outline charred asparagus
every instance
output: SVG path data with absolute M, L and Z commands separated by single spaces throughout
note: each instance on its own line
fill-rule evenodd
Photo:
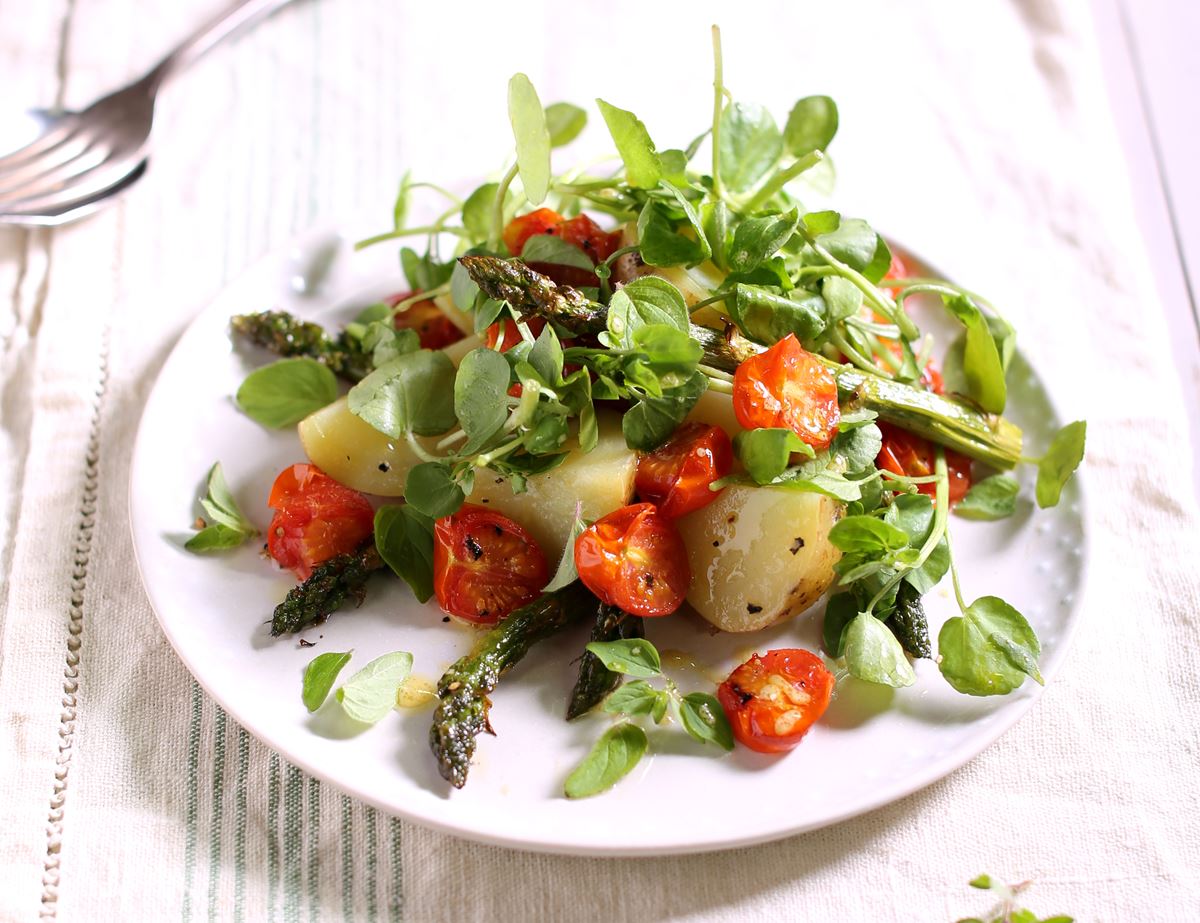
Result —
M 239 315 L 232 318 L 231 325 L 234 332 L 244 337 L 254 344 L 284 357 L 308 357 L 324 364 L 338 376 L 352 382 L 359 381 L 373 370 L 371 356 L 364 351 L 360 341 L 344 332 L 335 337 L 330 337 L 319 324 L 300 320 L 290 313 L 281 311 L 266 311 L 255 314 Z
M 566 717 L 571 720 L 589 711 L 620 683 L 621 675 L 607 669 L 596 655 L 586 650 L 580 660 L 579 675 L 571 696 Z M 644 627 L 642 618 L 631 615 L 614 606 L 601 603 L 590 637 L 590 641 L 609 641 L 644 637 Z
M 354 552 L 337 556 L 315 567 L 307 580 L 292 589 L 274 611 L 271 632 L 273 636 L 296 632 L 322 621 L 351 598 L 360 606 L 365 596 L 365 583 L 372 574 L 385 566 L 371 537 Z

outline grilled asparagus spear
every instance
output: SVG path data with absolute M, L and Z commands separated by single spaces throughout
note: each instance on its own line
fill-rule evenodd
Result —
M 357 382 L 373 370 L 371 356 L 363 351 L 360 341 L 343 333 L 335 337 L 330 337 L 319 324 L 300 320 L 288 312 L 278 311 L 266 311 L 261 313 L 235 316 L 230 320 L 233 330 L 257 345 L 284 357 L 310 357 L 327 366 L 337 375 L 351 382 Z
M 585 650 L 580 660 L 579 675 L 571 696 L 566 717 L 570 721 L 590 710 L 620 683 L 621 675 L 607 669 L 596 655 Z M 644 626 L 642 618 L 628 614 L 616 606 L 601 603 L 590 637 L 590 641 L 607 641 L 644 637 Z
M 817 355 L 836 375 L 840 399 L 877 412 L 881 418 L 999 469 L 1012 468 L 1021 458 L 1022 430 L 1003 417 L 982 412 L 966 404 L 909 385 L 844 366 Z M 514 309 L 526 315 L 547 318 L 575 335 L 601 332 L 605 327 L 606 309 L 570 287 L 559 285 L 520 262 L 484 256 L 460 257 L 470 276 L 488 296 L 507 300 Z M 704 363 L 714 369 L 733 373 L 741 362 L 765 350 L 730 327 L 724 332 L 692 324 L 689 333 L 704 348 Z
M 907 581 L 902 581 L 898 589 L 894 610 L 885 622 L 900 643 L 906 653 L 917 658 L 932 658 L 932 652 L 927 621 L 919 591 Z
M 493 733 L 488 718 L 490 703 L 488 695 L 496 686 L 501 675 L 519 661 L 533 644 L 551 635 L 586 614 L 595 612 L 596 601 L 579 582 L 575 582 L 514 611 L 484 636 L 475 651 L 455 662 L 440 679 L 437 688 L 440 701 L 434 713 L 429 745 L 438 761 L 440 774 L 455 787 L 462 788 L 466 781 L 471 759 L 476 747 L 476 737 L 483 732 Z
M 354 552 L 336 556 L 315 567 L 307 580 L 292 589 L 274 611 L 271 632 L 273 636 L 296 632 L 325 619 L 351 597 L 359 606 L 365 596 L 365 583 L 372 573 L 384 567 L 372 536 Z

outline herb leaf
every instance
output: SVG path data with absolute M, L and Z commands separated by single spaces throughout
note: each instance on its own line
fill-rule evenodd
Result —
M 720 177 L 723 183 L 733 192 L 742 192 L 754 186 L 777 162 L 783 150 L 783 138 L 772 116 L 764 107 L 754 104 L 732 103 L 721 112 L 719 138 Z
M 646 639 L 622 639 L 608 642 L 590 642 L 585 648 L 598 657 L 605 667 L 612 671 L 639 678 L 647 678 L 661 674 L 661 660 L 656 648 Z
M 632 112 L 615 107 L 601 99 L 597 99 L 597 104 L 625 166 L 627 183 L 636 188 L 650 189 L 657 185 L 662 175 L 662 165 L 654 144 L 645 126 Z
M 787 469 L 793 452 L 805 453 L 811 459 L 814 454 L 813 449 L 805 443 L 790 429 L 778 428 L 760 428 L 740 432 L 735 436 L 734 448 L 743 465 L 755 482 L 761 485 L 770 483 Z
M 787 213 L 743 220 L 737 227 L 728 254 L 729 267 L 735 272 L 751 272 L 772 257 L 793 235 L 799 223 L 799 212 L 794 208 Z
M 551 175 L 551 136 L 547 126 L 546 113 L 529 78 L 524 73 L 517 73 L 510 79 L 508 91 L 508 109 L 516 146 L 516 159 L 526 198 L 534 205 L 540 204 L 548 193 Z
M 502 354 L 485 347 L 479 347 L 466 355 L 461 361 L 454 384 L 454 410 L 460 425 L 469 438 L 461 451 L 465 454 L 473 454 L 504 425 L 508 417 L 506 393 L 510 383 L 510 366 Z
M 281 359 L 251 372 L 238 389 L 236 399 L 239 408 L 258 423 L 271 428 L 282 428 L 296 424 L 313 412 L 333 402 L 338 397 L 338 387 L 335 375 L 328 367 L 311 358 L 300 357 Z
M 1015 511 L 1020 485 L 1016 480 L 1008 476 L 998 474 L 989 477 L 973 485 L 954 508 L 954 512 L 961 517 L 974 520 L 991 521 L 1002 519 L 1012 515 Z
M 799 159 L 815 150 L 825 150 L 837 132 L 839 119 L 836 103 L 829 96 L 811 96 L 800 99 L 790 112 L 784 131 L 784 140 L 789 153 Z
M 655 266 L 694 265 L 709 257 L 712 253 L 706 236 L 689 237 L 676 231 L 662 203 L 656 200 L 648 200 L 639 215 L 637 224 L 639 249 L 642 258 L 647 264 Z
M 659 698 L 659 692 L 644 680 L 637 680 L 621 685 L 606 697 L 602 710 L 609 713 L 629 716 L 648 715 L 652 713 Z
M 385 505 L 376 510 L 374 525 L 375 544 L 379 555 L 395 574 L 406 581 L 419 601 L 426 602 L 433 594 L 433 520 L 409 505 Z
M 683 696 L 679 704 L 681 721 L 687 733 L 700 742 L 710 742 L 728 751 L 733 749 L 734 744 L 732 731 L 723 709 L 715 697 L 706 693 L 694 692 Z
M 683 384 L 666 390 L 658 397 L 646 396 L 625 413 L 622 419 L 622 429 L 628 447 L 640 451 L 651 451 L 664 443 L 673 433 L 707 388 L 707 377 L 697 370 Z
M 943 299 L 948 311 L 960 321 L 966 329 L 962 366 L 962 370 L 966 380 L 968 395 L 986 411 L 998 414 L 1003 412 L 1006 403 L 1007 391 L 1004 369 L 996 343 L 986 319 L 978 307 L 962 296 Z
M 404 494 L 406 502 L 418 511 L 432 519 L 437 519 L 451 515 L 459 509 L 465 500 L 466 492 L 454 476 L 448 465 L 438 462 L 426 462 L 414 466 L 407 475 Z
M 678 289 L 668 281 L 650 276 L 631 281 L 612 295 L 607 316 L 607 327 L 615 345 L 628 349 L 634 346 L 634 335 L 640 328 L 654 324 L 662 324 L 684 333 L 688 332 L 689 316 L 685 301 Z
M 326 699 L 341 670 L 351 659 L 351 652 L 327 652 L 317 656 L 308 664 L 303 675 L 302 700 L 307 710 L 311 713 L 317 711 Z
M 576 138 L 583 130 L 587 122 L 587 114 L 585 110 L 573 104 L 565 102 L 555 102 L 545 108 L 545 120 L 549 133 L 551 146 L 557 148 L 565 145 Z
M 1046 453 L 1038 463 L 1038 473 L 1036 485 L 1036 497 L 1039 507 L 1044 508 L 1056 506 L 1061 496 L 1062 489 L 1083 459 L 1086 439 L 1086 421 L 1075 421 L 1063 427 L 1054 437 Z
M 734 297 L 726 301 L 735 322 L 746 336 L 765 345 L 772 345 L 792 332 L 803 343 L 811 345 L 826 327 L 825 300 L 819 295 L 800 289 L 786 295 L 780 294 L 762 286 L 739 283 L 734 288 Z
M 581 501 L 577 506 L 572 528 L 557 568 L 549 583 L 543 588 L 542 593 L 554 592 L 565 587 L 576 580 L 578 576 L 574 555 L 574 549 L 577 538 L 587 526 L 580 514 L 582 506 Z
M 874 615 L 860 612 L 849 624 L 844 633 L 845 655 L 850 675 L 866 681 L 896 687 L 908 686 L 915 682 L 915 674 L 899 642 L 890 630 Z
M 1033 629 L 1020 613 L 998 597 L 986 596 L 976 600 L 959 616 L 947 620 L 938 635 L 939 669 L 953 688 L 962 693 L 979 696 L 1007 694 L 1021 685 L 1027 675 L 1043 683 L 1036 661 L 1040 653 L 1040 643 Z
M 374 724 L 387 715 L 396 705 L 396 699 L 400 688 L 411 672 L 413 656 L 406 652 L 393 652 L 374 659 L 349 679 L 337 692 L 337 697 L 347 715 L 354 720 L 367 724 Z
M 453 404 L 455 369 L 450 359 L 441 351 L 420 350 L 402 355 L 374 371 L 351 389 L 348 396 L 349 410 L 379 431 L 394 438 L 400 438 L 409 432 L 419 435 L 440 435 L 450 429 L 456 421 Z
M 908 535 L 895 525 L 868 515 L 857 515 L 844 518 L 835 524 L 830 531 L 828 540 L 845 553 L 864 553 L 868 554 L 901 550 L 909 545 Z
M 596 743 L 585 759 L 568 776 L 564 785 L 564 794 L 569 798 L 582 798 L 597 794 L 609 788 L 630 772 L 634 768 L 646 751 L 648 742 L 645 732 L 636 725 L 626 722 L 610 727 Z
M 550 234 L 536 234 L 528 238 L 522 250 L 521 259 L 527 263 L 547 263 L 574 267 L 590 272 L 594 269 L 590 258 L 579 248 L 565 241 L 561 238 Z
M 197 553 L 203 553 L 226 550 L 240 546 L 253 536 L 254 532 L 245 532 L 233 529 L 221 524 L 213 524 L 205 527 L 190 538 L 184 545 L 185 549 Z
M 218 461 L 210 469 L 206 479 L 206 494 L 199 502 L 211 522 L 185 543 L 185 549 L 197 553 L 229 549 L 240 545 L 258 533 L 252 523 L 242 514 L 226 482 L 221 466 Z

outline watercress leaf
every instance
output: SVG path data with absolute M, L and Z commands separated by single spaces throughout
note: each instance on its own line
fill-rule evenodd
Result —
M 352 324 L 367 326 L 377 321 L 391 320 L 391 309 L 386 303 L 380 302 L 376 302 L 365 307 L 357 314 Z
M 831 210 L 804 213 L 802 220 L 809 233 L 815 236 L 830 234 L 838 229 L 840 225 L 841 217 L 839 213 Z
M 701 206 L 699 212 L 704 236 L 708 244 L 711 257 L 714 263 L 723 270 L 728 268 L 727 257 L 729 210 L 723 199 L 715 201 L 705 201 Z
M 569 798 L 582 798 L 597 794 L 611 787 L 633 769 L 646 751 L 648 742 L 645 732 L 636 725 L 626 722 L 612 726 L 602 735 L 585 758 L 568 776 L 564 785 L 564 794 Z
M 865 681 L 895 687 L 911 686 L 915 681 L 915 674 L 899 642 L 889 629 L 876 617 L 868 613 L 858 613 L 845 630 L 845 655 L 850 675 Z
M 455 261 L 451 260 L 445 263 L 437 263 L 430 254 L 420 256 L 410 248 L 401 248 L 400 258 L 402 267 L 411 289 L 418 291 L 427 291 L 437 288 L 449 280 Z
M 620 639 L 615 641 L 603 642 L 595 641 L 587 644 L 586 649 L 598 657 L 605 667 L 611 671 L 638 678 L 646 678 L 661 675 L 661 659 L 654 645 L 644 639 Z
M 376 511 L 374 522 L 375 545 L 380 556 L 393 572 L 408 584 L 419 601 L 426 602 L 433 594 L 433 520 L 413 507 L 406 505 L 384 505 Z
M 517 73 L 510 79 L 508 91 L 508 107 L 516 148 L 516 158 L 522 185 L 527 199 L 536 206 L 544 200 L 548 192 L 551 174 L 551 138 L 544 109 L 529 78 L 524 73 Z
M 242 513 L 232 492 L 229 488 L 220 463 L 216 461 L 210 469 L 206 477 L 205 486 L 205 496 L 200 502 L 212 518 L 232 529 L 254 533 L 254 526 Z
M 725 302 L 736 324 L 747 337 L 765 345 L 771 345 L 790 334 L 795 334 L 803 344 L 812 344 L 826 328 L 825 301 L 821 296 L 799 288 L 788 295 L 783 295 L 762 286 L 739 283 L 734 286 L 733 296 Z
M 399 651 L 383 655 L 373 660 L 352 676 L 337 692 L 337 697 L 348 717 L 363 724 L 374 724 L 387 715 L 395 706 L 399 690 L 411 672 L 413 658 L 410 653 Z
M 1083 459 L 1086 439 L 1086 421 L 1075 421 L 1064 426 L 1054 437 L 1045 455 L 1039 460 L 1036 487 L 1036 498 L 1039 508 L 1055 507 L 1059 501 L 1063 488 Z
M 468 437 L 463 454 L 473 454 L 506 423 L 509 411 L 505 399 L 510 383 L 510 367 L 504 355 L 486 347 L 480 347 L 471 351 L 462 359 L 454 383 L 454 410 L 460 425 Z
M 996 474 L 973 485 L 954 508 L 956 514 L 967 519 L 990 521 L 1006 518 L 1015 512 L 1016 502 L 1020 487 L 1019 483 L 1009 476 Z
M 184 546 L 186 550 L 196 553 L 205 553 L 226 550 L 239 546 L 252 537 L 254 533 L 231 528 L 222 524 L 213 524 L 207 526 L 188 539 Z
M 950 559 L 949 544 L 947 538 L 943 535 L 923 564 L 918 568 L 908 571 L 904 579 L 909 583 L 921 594 L 927 593 L 939 583 L 949 569 Z
M 569 424 L 566 417 L 553 414 L 546 414 L 538 419 L 529 430 L 524 439 L 524 446 L 527 452 L 537 455 L 546 455 L 559 451 L 566 445 L 569 435 Z
M 969 882 L 969 886 L 983 890 L 991 889 L 993 885 L 993 881 L 989 875 L 984 874 L 978 876 Z
M 792 452 L 801 452 L 813 458 L 813 449 L 805 443 L 791 430 L 782 428 L 761 428 L 739 432 L 734 439 L 734 446 L 736 453 L 749 474 L 759 484 L 766 484 L 778 477 L 788 468 Z
M 587 114 L 585 110 L 573 104 L 565 102 L 555 102 L 545 108 L 545 119 L 550 137 L 551 147 L 561 147 L 573 140 L 582 132 L 587 122 Z
M 462 485 L 455 479 L 449 466 L 440 462 L 424 462 L 413 467 L 407 475 L 404 494 L 406 501 L 419 512 L 433 519 L 437 519 L 451 515 L 461 507 L 466 495 Z
M 538 336 L 529 352 L 528 361 L 547 383 L 553 386 L 563 380 L 563 367 L 564 363 L 562 346 L 552 326 L 548 324 Z
M 656 694 L 656 698 L 651 713 L 651 717 L 655 724 L 661 724 L 665 718 L 671 701 L 671 695 L 665 690 L 659 690 Z
M 828 308 L 830 322 L 834 323 L 859 314 L 863 301 L 863 292 L 850 281 L 839 276 L 829 276 L 823 280 L 821 288 L 823 297 Z
M 461 264 L 456 263 L 452 270 L 450 279 L 451 291 L 451 300 L 460 311 L 470 311 L 473 307 L 480 292 L 478 287 Z M 480 313 L 476 312 L 475 319 L 476 333 L 485 328 L 487 324 L 480 328 Z
M 853 594 L 844 592 L 833 595 L 828 600 L 824 617 L 822 633 L 823 644 L 829 655 L 836 658 L 843 656 L 845 649 L 845 631 L 848 626 L 857 616 L 859 612 L 858 604 Z
M 411 171 L 406 171 L 402 177 L 393 207 L 393 223 L 394 229 L 399 230 L 405 227 L 405 223 L 410 197 Z
M 629 448 L 640 451 L 652 451 L 667 441 L 707 388 L 707 379 L 703 373 L 696 371 L 680 385 L 664 391 L 660 397 L 643 396 L 622 418 L 622 430 Z
M 654 144 L 645 126 L 632 112 L 615 107 L 601 99 L 597 99 L 597 104 L 625 166 L 627 183 L 636 188 L 649 189 L 657 186 L 662 175 L 662 165 Z
M 309 713 L 316 712 L 325 701 L 343 667 L 350 661 L 352 654 L 348 652 L 328 652 L 317 655 L 308 665 L 304 671 L 302 685 L 302 701 Z
M 889 523 L 869 515 L 847 516 L 837 522 L 830 530 L 829 541 L 842 551 L 849 553 L 885 553 L 902 549 L 909 546 L 909 540 L 904 531 Z
M 588 272 L 592 271 L 594 267 L 592 260 L 584 251 L 557 236 L 549 234 L 535 234 L 526 240 L 520 258 L 527 263 L 547 263 L 578 268 Z
M 499 189 L 499 183 L 487 183 L 475 189 L 464 202 L 461 215 L 464 227 L 474 239 L 481 240 L 486 239 L 491 229 L 496 199 Z M 505 204 L 511 199 L 511 192 L 507 190 Z
M 947 310 L 965 326 L 965 337 L 962 358 L 962 370 L 967 386 L 967 395 L 987 412 L 999 414 L 1004 411 L 1007 391 L 1003 366 L 997 346 L 985 317 L 974 303 L 961 295 L 943 298 Z
M 871 422 L 848 430 L 839 430 L 830 447 L 830 453 L 832 457 L 841 459 L 846 471 L 855 472 L 874 467 L 874 460 L 878 455 L 882 446 L 882 434 L 878 426 Z
M 349 410 L 379 431 L 396 439 L 411 431 L 419 435 L 439 435 L 450 429 L 456 422 L 454 411 L 454 381 L 457 369 L 443 351 L 420 350 L 399 356 L 384 366 L 375 370 L 350 390 L 348 397 Z
M 842 218 L 835 230 L 818 234 L 816 238 L 817 242 L 835 258 L 861 272 L 873 262 L 878 246 L 878 235 L 865 220 L 852 218 Z M 805 261 L 819 264 L 825 263 L 824 259 L 815 255 Z M 806 215 L 805 220 L 806 226 L 811 226 Z
M 838 431 L 847 431 L 865 426 L 878 420 L 878 415 L 875 411 L 864 408 L 859 408 L 852 410 L 843 410 L 840 415 L 838 423 Z
M 836 470 L 828 468 L 814 471 L 802 471 L 793 467 L 771 485 L 804 492 L 814 492 L 829 496 L 844 503 L 858 502 L 862 498 L 863 480 L 851 478 Z M 873 472 L 870 477 L 874 478 Z
M 639 215 L 637 227 L 639 252 L 644 262 L 653 266 L 694 265 L 706 259 L 711 253 L 706 236 L 696 238 L 677 232 L 663 204 L 659 201 L 651 199 L 647 201 Z
M 699 691 L 684 695 L 679 704 L 680 718 L 687 733 L 695 739 L 703 743 L 712 743 L 728 751 L 733 749 L 734 744 L 732 730 L 722 707 L 714 696 Z
M 257 422 L 270 428 L 282 428 L 296 424 L 310 414 L 334 401 L 338 395 L 337 379 L 328 367 L 310 358 L 285 358 L 255 370 L 243 382 L 237 391 L 236 400 L 240 409 Z
M 979 696 L 1007 694 L 1020 686 L 1027 675 L 1042 683 L 1037 661 L 1041 647 L 1036 634 L 1025 618 L 1015 609 L 997 597 L 988 596 L 975 600 L 960 616 L 952 617 L 944 623 L 938 637 L 939 669 L 953 688 L 962 693 Z
M 789 115 L 784 131 L 784 140 L 789 153 L 799 159 L 815 150 L 824 151 L 832 140 L 838 130 L 838 112 L 836 104 L 830 97 L 818 95 L 803 98 L 796 103 Z
M 632 348 L 638 331 L 648 325 L 663 325 L 685 333 L 689 330 L 689 316 L 685 300 L 677 288 L 668 281 L 651 276 L 647 276 L 629 283 L 614 293 L 610 301 L 606 324 L 614 342 L 625 348 Z
M 672 186 L 685 186 L 689 183 L 686 174 L 689 158 L 685 151 L 677 149 L 669 149 L 658 152 L 663 173 L 661 183 L 668 183 Z
M 582 503 L 577 503 L 576 511 L 569 536 L 564 548 L 563 553 L 555 572 L 550 581 L 543 589 L 543 593 L 550 593 L 566 587 L 578 578 L 574 557 L 574 548 L 577 539 L 587 526 L 587 522 L 581 516 Z
M 720 118 L 719 147 L 719 161 L 721 178 L 731 192 L 742 192 L 754 186 L 778 161 L 783 149 L 783 138 L 772 116 L 764 107 L 754 104 L 735 103 L 725 107 Z
M 749 272 L 761 265 L 774 255 L 793 235 L 799 222 L 799 211 L 794 208 L 787 213 L 743 220 L 736 228 L 727 258 L 731 270 L 735 272 Z
M 644 680 L 635 680 L 621 685 L 605 698 L 603 709 L 607 713 L 631 716 L 651 714 L 658 700 L 658 692 Z
M 412 329 L 396 329 L 389 316 L 388 320 L 372 321 L 363 332 L 361 342 L 364 350 L 371 352 L 373 365 L 379 368 L 401 355 L 418 350 L 420 346 L 418 333 Z
M 919 548 L 927 538 L 932 527 L 934 516 L 933 501 L 929 496 L 922 494 L 898 494 L 884 512 L 884 520 L 902 530 L 908 537 L 909 544 L 915 548 Z

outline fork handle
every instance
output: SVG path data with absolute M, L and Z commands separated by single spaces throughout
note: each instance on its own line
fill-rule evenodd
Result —
M 182 41 L 151 70 L 144 79 L 154 91 L 171 76 L 189 66 L 219 43 L 240 31 L 253 25 L 293 0 L 239 0 L 215 16 Z

